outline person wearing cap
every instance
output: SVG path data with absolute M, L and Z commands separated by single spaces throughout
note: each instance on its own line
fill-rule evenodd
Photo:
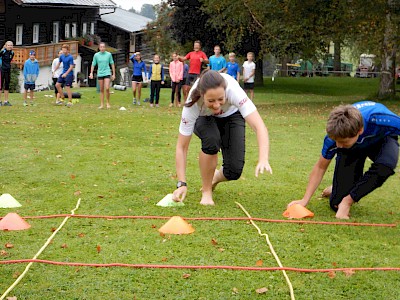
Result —
M 28 106 L 27 99 L 28 89 L 30 93 L 30 103 L 33 107 L 34 103 L 34 96 L 35 82 L 39 74 L 39 64 L 37 60 L 36 59 L 36 54 L 34 50 L 29 51 L 29 59 L 26 60 L 24 64 L 23 72 L 24 78 L 24 101 L 23 105 Z

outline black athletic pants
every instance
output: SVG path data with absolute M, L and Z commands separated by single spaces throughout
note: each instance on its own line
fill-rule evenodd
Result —
M 9 90 L 10 84 L 11 71 L 9 70 L 1 70 L 1 89 L 3 89 L 7 91 Z
M 174 103 L 175 95 L 177 89 L 178 96 L 177 94 L 178 103 L 181 103 L 181 93 L 182 81 L 178 82 L 180 83 L 174 82 L 172 82 L 171 85 L 172 90 L 171 93 L 171 103 Z
M 153 104 L 154 101 L 154 99 L 156 104 L 159 104 L 160 93 L 161 85 L 161 81 L 157 81 L 151 80 L 151 87 L 150 100 L 150 104 Z
M 334 173 L 332 193 L 330 199 L 330 207 L 337 212 L 338 206 L 344 197 L 350 195 L 354 201 L 358 202 L 363 197 L 382 185 L 394 172 L 398 161 L 399 151 L 398 136 L 386 136 L 380 141 L 366 149 L 348 149 L 338 148 L 335 169 Z M 369 170 L 363 173 L 365 161 L 368 156 L 373 162 Z
M 194 133 L 201 139 L 202 147 L 202 151 L 206 154 L 213 155 L 218 153 L 220 149 L 222 150 L 223 162 L 223 175 L 229 180 L 236 180 L 240 178 L 244 166 L 245 152 L 245 120 L 239 112 L 237 112 L 232 115 L 227 117 L 221 118 L 210 116 L 199 116 L 195 124 Z

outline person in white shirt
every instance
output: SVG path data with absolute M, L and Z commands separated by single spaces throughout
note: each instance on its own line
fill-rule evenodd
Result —
M 63 53 L 61 49 L 58 54 L 58 57 L 53 60 L 52 65 L 53 83 L 55 88 L 56 104 L 57 105 L 63 104 L 62 103 L 62 101 L 60 101 L 60 94 L 59 94 L 57 89 L 55 86 L 59 77 L 62 73 L 63 69 L 63 63 L 61 63 L 57 70 L 56 67 L 59 62 L 59 58 Z
M 252 52 L 248 52 L 247 55 L 247 59 L 248 60 L 243 63 L 243 75 L 244 89 L 246 93 L 250 93 L 250 98 L 253 102 L 254 96 L 254 79 L 256 66 L 254 62 L 253 63 L 254 57 L 254 53 Z
M 205 70 L 194 84 L 183 109 L 176 149 L 176 169 L 178 180 L 177 188 L 173 193 L 173 201 L 183 201 L 187 195 L 186 170 L 187 154 L 192 134 L 195 133 L 201 140 L 202 148 L 199 157 L 199 163 L 202 182 L 202 196 L 200 204 L 205 205 L 214 205 L 212 193 L 218 183 L 229 180 L 236 180 L 240 178 L 244 166 L 245 150 L 245 122 L 247 122 L 257 135 L 259 159 L 255 171 L 255 177 L 266 171 L 272 174 L 272 170 L 269 163 L 269 138 L 267 129 L 255 106 L 235 79 L 229 75 L 211 70 Z M 217 171 L 218 153 L 222 149 L 223 162 L 222 167 Z

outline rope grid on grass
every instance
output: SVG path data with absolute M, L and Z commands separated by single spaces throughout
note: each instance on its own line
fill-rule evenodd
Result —
M 257 229 L 258 233 L 260 236 L 264 236 L 270 249 L 270 250 L 279 266 L 279 267 L 283 268 L 283 266 L 278 256 L 275 251 L 271 242 L 270 241 L 268 234 L 264 233 L 263 234 L 260 228 L 259 228 L 251 218 L 252 218 L 250 214 L 247 211 L 239 202 L 235 202 L 240 208 L 247 216 L 252 225 Z M 284 276 L 290 291 L 290 296 L 292 300 L 295 300 L 294 292 L 292 284 L 285 270 L 282 270 L 283 276 Z
M 32 261 L 27 265 L 25 269 L 9 288 L 6 290 L 0 298 L 0 300 L 3 300 L 18 284 L 25 276 L 29 270 L 33 263 L 37 258 L 47 247 L 51 242 L 54 237 L 62 228 L 71 216 L 67 216 L 60 225 L 53 233 L 48 239 L 44 245 L 41 248 L 35 255 L 32 259 Z M 71 215 L 74 215 L 75 211 L 79 208 L 81 200 L 81 198 L 79 198 L 75 207 L 72 211 L 71 209 Z

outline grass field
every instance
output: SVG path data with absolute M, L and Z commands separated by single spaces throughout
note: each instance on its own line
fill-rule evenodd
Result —
M 270 131 L 271 151 L 270 158 L 273 174 L 254 178 L 254 170 L 257 160 L 257 145 L 254 133 L 247 129 L 246 164 L 240 180 L 219 185 L 215 193 L 216 207 L 200 206 L 200 178 L 197 159 L 200 143 L 196 137 L 192 138 L 187 168 L 189 191 L 184 207 L 162 208 L 155 205 L 164 195 L 173 191 L 176 184 L 174 154 L 181 110 L 168 108 L 170 89 L 162 90 L 160 109 L 131 105 L 131 91 L 115 91 L 111 98 L 112 110 L 98 110 L 99 100 L 94 88 L 81 89 L 81 102 L 71 108 L 53 106 L 53 98 L 44 97 L 52 91 L 36 93 L 37 107 L 22 107 L 22 95 L 12 94 L 10 99 L 14 107 L 0 107 L 0 194 L 10 193 L 24 206 L 17 209 L 0 209 L 0 217 L 12 211 L 24 216 L 70 213 L 79 197 L 83 200 L 76 214 L 101 215 L 144 215 L 196 217 L 245 217 L 244 213 L 234 204 L 239 201 L 253 217 L 280 219 L 289 201 L 302 198 L 309 173 L 320 153 L 327 115 L 334 106 L 369 98 L 376 90 L 379 82 L 374 79 L 337 78 L 278 78 L 273 82 L 268 78 L 265 87 L 256 89 L 256 104 Z M 246 221 L 192 221 L 195 233 L 185 236 L 160 236 L 157 230 L 166 220 L 116 220 L 71 218 L 39 258 L 67 262 L 193 265 L 218 265 L 251 266 L 277 267 L 264 238 Z M 290 299 L 289 290 L 281 272 L 103 268 L 67 267 L 34 264 L 26 276 L 9 295 L 22 299 Z M 272 243 L 284 266 L 304 268 L 367 267 L 400 267 L 400 228 L 362 227 L 258 223 L 262 231 L 269 234 Z M 400 299 L 400 272 L 313 273 L 309 274 L 288 272 L 297 299 Z M 400 224 L 400 201 L 399 176 L 397 172 L 381 187 L 352 208 L 352 222 L 392 223 Z M 30 219 L 31 229 L 24 231 L 0 232 L 0 260 L 28 259 L 33 257 L 63 219 Z M 317 221 L 336 221 L 326 200 L 318 199 L 320 191 L 330 183 L 333 172 L 332 163 L 323 182 L 309 206 Z M 25 268 L 25 264 L 0 265 L 0 296 Z M 399 102 L 384 102 L 393 112 L 400 113 Z M 256 289 L 267 287 L 267 293 L 257 294 Z M 127 107 L 127 111 L 118 111 L 119 106 Z M 5 243 L 11 243 L 14 248 L 6 248 Z M 143 98 L 148 96 L 149 90 L 145 89 Z

